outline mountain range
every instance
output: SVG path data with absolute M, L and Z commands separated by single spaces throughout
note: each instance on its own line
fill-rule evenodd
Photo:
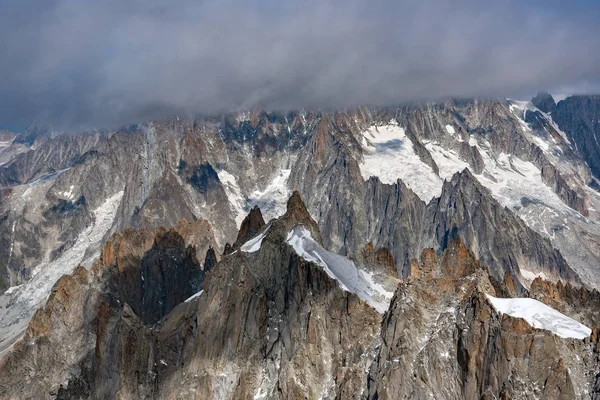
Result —
M 540 93 L 529 102 L 506 99 L 458 99 L 384 107 L 360 107 L 342 110 L 263 111 L 258 109 L 191 119 L 177 116 L 116 129 L 63 134 L 32 124 L 24 133 L 0 132 L 0 399 L 131 399 L 148 398 L 207 399 L 453 399 L 600 399 L 600 123 L 600 96 L 570 96 L 556 103 L 550 94 Z

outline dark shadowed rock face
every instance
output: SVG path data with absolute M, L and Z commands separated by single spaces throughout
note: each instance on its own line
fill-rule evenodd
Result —
M 178 172 L 184 176 L 187 182 L 191 184 L 194 188 L 205 196 L 216 189 L 219 185 L 219 179 L 217 174 L 213 167 L 208 163 L 204 163 L 194 167 L 189 167 L 185 161 L 181 161 L 178 167 Z
M 218 261 L 217 260 L 217 256 L 215 250 L 211 247 L 210 246 L 206 253 L 203 266 L 202 266 L 204 271 L 208 271 L 214 267 Z
M 537 108 L 546 113 L 551 113 L 556 106 L 554 99 L 549 93 L 545 92 L 539 92 L 532 100 L 532 102 Z
M 227 242 L 224 247 L 223 255 L 225 256 L 231 254 L 234 250 L 232 246 L 229 242 Z
M 595 176 L 600 179 L 600 144 L 598 139 L 600 136 L 600 96 L 571 96 L 559 102 L 553 111 L 552 118 L 558 125 L 570 138 L 577 150 L 586 161 Z
M 166 231 L 158 230 L 151 250 L 146 251 L 138 264 L 131 268 L 120 269 L 118 274 L 111 276 L 109 284 L 115 288 L 110 290 L 119 294 L 119 298 L 130 306 L 132 310 L 142 321 L 146 325 L 153 325 L 172 310 L 176 306 L 201 289 L 204 278 L 204 274 L 195 254 L 195 249 L 185 246 L 184 239 L 173 229 Z

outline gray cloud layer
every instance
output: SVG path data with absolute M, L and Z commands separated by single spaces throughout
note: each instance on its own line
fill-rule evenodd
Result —
M 36 118 L 61 126 L 106 126 L 155 117 L 165 113 L 208 113 L 259 106 L 268 108 L 341 107 L 362 104 L 378 105 L 450 96 L 514 96 L 542 89 L 598 82 L 600 71 L 598 5 L 590 4 L 572 13 L 551 1 L 525 7 L 510 0 L 497 2 L 461 0 L 383 1 L 343 0 L 243 1 L 239 0 L 181 1 L 0 0 L 0 129 Z

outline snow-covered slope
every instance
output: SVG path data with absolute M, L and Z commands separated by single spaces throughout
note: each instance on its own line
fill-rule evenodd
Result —
M 278 217 L 285 213 L 285 204 L 291 192 L 288 187 L 288 181 L 291 171 L 290 169 L 282 169 L 263 190 L 258 189 L 246 196 L 240 187 L 235 176 L 224 170 L 218 172 L 219 179 L 223 185 L 226 194 L 230 204 L 230 207 L 234 213 L 237 226 L 239 228 L 243 220 L 249 211 L 255 206 L 259 206 L 263 212 L 264 216 L 267 221 Z
M 35 310 L 44 303 L 54 284 L 62 275 L 70 273 L 80 264 L 89 265 L 96 256 L 104 236 L 111 227 L 124 192 L 120 191 L 108 199 L 98 208 L 94 212 L 94 223 L 80 234 L 75 244 L 56 259 L 48 264 L 40 265 L 34 268 L 35 275 L 29 281 L 22 285 L 9 288 L 6 293 L 0 296 L 0 355 L 22 334 Z M 96 250 L 91 256 L 86 258 L 86 253 L 90 249 Z
M 286 210 L 286 203 L 292 191 L 288 188 L 288 181 L 291 173 L 291 169 L 281 169 L 277 175 L 273 179 L 264 190 L 257 190 L 250 194 L 247 201 L 246 210 L 247 212 L 255 206 L 258 206 L 261 210 L 266 221 L 276 218 L 284 214 Z
M 249 240 L 241 246 L 240 250 L 243 252 L 252 253 L 256 252 L 256 251 L 260 250 L 261 245 L 263 240 L 267 233 L 270 227 L 270 225 L 269 225 L 258 235 L 255 237 Z
M 412 143 L 406 135 L 404 129 L 396 124 L 390 123 L 389 125 L 379 126 L 373 126 L 363 133 L 362 141 L 363 151 L 363 161 L 359 164 L 361 173 L 365 180 L 372 176 L 377 176 L 383 183 L 394 184 L 399 178 L 423 200 L 427 202 L 432 198 L 440 195 L 443 182 L 427 164 L 423 163 L 414 150 Z
M 223 187 L 229 201 L 231 210 L 234 212 L 236 224 L 238 229 L 246 215 L 245 208 L 245 200 L 235 177 L 235 176 L 224 170 L 220 170 L 218 174 L 219 179 L 223 185 Z
M 385 288 L 382 284 L 375 281 L 376 275 L 370 273 L 357 268 L 351 260 L 326 250 L 313 240 L 310 232 L 303 226 L 297 226 L 287 234 L 286 242 L 292 246 L 298 255 L 309 262 L 313 262 L 323 267 L 327 274 L 333 279 L 337 281 L 342 289 L 356 294 L 370 305 L 377 311 L 383 314 L 388 308 L 394 293 L 393 289 Z
M 498 313 L 506 314 L 512 317 L 525 319 L 532 327 L 550 331 L 562 338 L 567 338 L 584 339 L 590 336 L 591 329 L 567 316 L 540 302 L 534 299 L 526 298 L 497 298 L 490 295 L 486 295 L 488 299 Z

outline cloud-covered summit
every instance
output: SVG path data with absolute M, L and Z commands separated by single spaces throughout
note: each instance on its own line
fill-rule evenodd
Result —
M 22 125 L 35 118 L 59 127 L 110 126 L 176 113 L 204 114 L 243 108 L 345 107 L 360 104 L 378 105 L 451 96 L 511 96 L 528 95 L 540 89 L 593 87 L 600 79 L 600 27 L 597 23 L 600 7 L 594 2 L 577 1 L 569 5 L 553 1 L 534 1 L 525 6 L 515 2 L 424 0 L 420 1 L 310 0 L 282 2 L 273 0 L 146 1 L 34 0 L 0 0 L 0 128 Z

